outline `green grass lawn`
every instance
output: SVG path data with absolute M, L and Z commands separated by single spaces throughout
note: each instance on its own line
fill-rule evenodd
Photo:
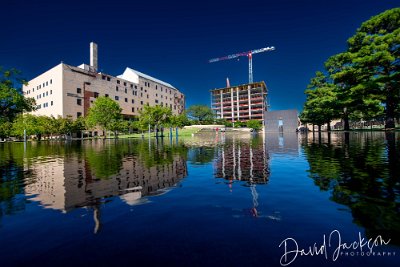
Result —
M 198 132 L 200 130 L 198 129 L 191 128 L 189 129 L 179 129 L 178 132 L 178 136 L 181 137 L 191 137 L 192 135 L 193 134 Z M 140 133 L 135 133 L 133 134 L 122 134 L 117 137 L 121 138 L 142 138 L 142 134 Z M 169 129 L 165 129 L 164 131 L 164 135 L 167 137 L 168 137 L 170 132 Z M 148 131 L 147 131 L 143 133 L 145 139 L 149 137 L 149 135 Z M 154 138 L 156 133 L 152 132 L 151 135 L 152 138 Z M 175 136 L 175 130 L 174 128 L 172 132 L 173 136 L 174 138 Z

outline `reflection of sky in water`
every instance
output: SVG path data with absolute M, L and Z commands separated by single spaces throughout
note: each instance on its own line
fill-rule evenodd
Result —
M 253 138 L 244 135 L 212 134 L 171 142 L 152 142 L 136 140 L 121 140 L 114 142 L 86 142 L 82 144 L 28 144 L 25 151 L 22 144 L 3 144 L 0 148 L 1 179 L 0 188 L 0 255 L 3 266 L 24 265 L 28 264 L 46 266 L 101 265 L 112 260 L 113 265 L 130 265 L 133 257 L 138 266 L 182 265 L 215 266 L 278 266 L 282 251 L 279 245 L 286 237 L 294 237 L 303 248 L 321 242 L 322 236 L 338 228 L 344 241 L 355 241 L 360 231 L 363 236 L 391 235 L 393 244 L 398 244 L 399 228 L 399 134 L 393 139 L 383 133 L 369 134 L 350 134 L 348 141 L 342 133 L 306 135 L 269 133 Z M 292 266 L 358 266 L 395 266 L 397 258 L 382 258 L 343 257 L 337 262 L 331 262 L 321 257 L 302 257 Z M 398 245 L 389 249 L 400 253 Z

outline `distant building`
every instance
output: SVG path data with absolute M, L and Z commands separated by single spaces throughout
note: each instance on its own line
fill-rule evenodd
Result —
M 179 114 L 184 111 L 185 103 L 185 96 L 176 88 L 170 84 L 130 68 L 126 68 L 123 74 L 116 77 L 105 73 L 98 73 L 98 66 L 97 45 L 91 42 L 90 49 L 90 65 L 84 64 L 77 67 L 61 63 L 44 73 L 29 81 L 28 84 L 23 86 L 23 92 L 26 97 L 33 97 L 36 101 L 38 109 L 30 113 L 35 115 L 58 116 L 66 117 L 71 115 L 74 120 L 78 117 L 87 115 L 89 108 L 95 99 L 100 96 L 106 96 L 116 101 L 122 109 L 122 114 L 126 117 L 132 117 L 139 114 L 139 111 L 146 105 L 154 106 L 157 105 L 168 107 L 172 110 L 173 114 Z
M 296 132 L 297 129 L 299 125 L 299 122 L 297 110 L 279 110 L 275 111 L 269 111 L 265 112 L 265 131 L 268 132 Z
M 245 122 L 249 120 L 258 120 L 263 121 L 265 111 L 267 111 L 267 104 L 266 100 L 267 94 L 267 89 L 265 81 L 240 85 L 238 86 L 233 86 L 211 90 L 212 108 L 215 113 L 217 118 L 225 119 L 231 122 Z

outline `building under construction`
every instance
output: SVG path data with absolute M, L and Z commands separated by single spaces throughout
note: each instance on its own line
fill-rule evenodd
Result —
M 224 88 L 215 89 L 211 90 L 211 94 L 212 108 L 215 113 L 217 118 L 225 119 L 231 122 L 245 122 L 249 120 L 259 120 L 264 122 L 264 114 L 267 109 L 267 104 L 266 100 L 267 94 L 267 89 L 265 81 L 258 82 L 234 86 L 228 86 Z

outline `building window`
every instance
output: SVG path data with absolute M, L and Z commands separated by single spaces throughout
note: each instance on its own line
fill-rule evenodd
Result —
M 133 89 L 133 84 L 130 84 L 131 89 Z
M 156 97 L 158 97 L 158 94 L 156 94 Z
M 105 80 L 106 78 L 106 76 L 102 75 L 102 79 Z
M 141 93 L 141 97 L 143 97 L 143 93 Z
M 137 89 L 137 85 L 133 86 L 136 88 L 134 89 Z
M 109 97 L 109 94 L 105 94 L 105 97 Z
M 50 90 L 50 94 L 52 94 L 52 90 Z
M 141 87 L 141 91 L 143 91 L 143 87 Z
M 156 91 L 158 87 L 156 84 Z
M 77 112 L 77 116 L 78 118 L 82 116 L 82 113 L 81 112 Z
M 43 87 L 45 87 L 45 83 L 43 83 Z
M 48 90 L 46 93 L 46 96 L 48 96 Z
M 143 105 L 143 101 L 140 101 L 140 104 Z
M 119 96 L 115 96 L 115 100 L 119 100 Z
M 125 93 L 127 93 L 127 89 L 125 87 Z
M 121 81 L 117 80 L 117 84 L 120 84 L 120 82 Z
M 133 108 L 132 106 L 132 112 L 136 111 L 135 110 L 134 106 Z
M 131 103 L 134 104 L 134 99 L 133 100 L 132 98 Z
M 45 93 L 41 94 L 44 96 L 42 97 L 45 97 Z
M 81 88 L 77 88 L 77 93 L 80 94 L 81 94 L 82 91 Z
M 49 102 L 51 103 L 51 106 L 53 106 L 53 101 Z
M 119 91 L 119 89 L 117 85 L 116 87 L 116 91 Z
M 94 98 L 98 98 L 99 97 L 99 93 L 98 92 L 94 92 Z
M 147 92 L 147 90 L 144 91 Z
M 176 105 L 174 105 L 174 110 L 176 110 Z
M 125 102 L 128 102 L 128 98 L 125 98 Z
M 46 86 L 48 86 L 48 81 L 46 81 Z
M 161 89 L 161 93 L 163 91 L 162 87 Z
M 127 85 L 125 81 L 124 84 L 125 87 Z
M 80 105 L 81 107 L 82 103 L 82 99 L 77 99 L 77 105 Z
M 50 84 L 52 84 L 52 79 L 50 79 Z
M 110 77 L 107 77 L 107 81 L 110 81 Z
M 159 99 L 158 101 L 156 98 L 155 103 L 159 103 Z
M 149 98 L 149 95 L 147 93 L 147 98 Z

